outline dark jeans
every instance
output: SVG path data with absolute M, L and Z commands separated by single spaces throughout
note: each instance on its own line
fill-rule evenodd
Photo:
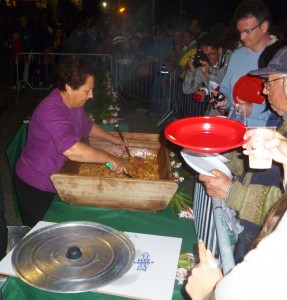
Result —
M 245 220 L 241 220 L 240 223 L 243 227 L 244 225 L 244 230 L 240 233 L 238 237 L 238 241 L 235 248 L 234 256 L 235 262 L 236 264 L 241 262 L 246 254 L 249 252 L 251 242 L 255 239 L 262 228 L 262 226 L 260 226 Z
M 39 190 L 29 185 L 20 178 L 15 174 L 15 183 L 17 194 L 22 220 L 22 224 L 26 226 L 33 227 L 40 221 L 41 221 L 49 208 L 56 193 L 47 192 Z

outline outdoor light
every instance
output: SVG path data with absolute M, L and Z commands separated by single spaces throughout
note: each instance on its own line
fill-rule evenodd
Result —
M 119 7 L 119 13 L 124 13 L 125 9 L 125 7 L 121 7 L 120 9 Z
M 102 6 L 105 8 L 107 6 L 107 2 L 102 2 Z

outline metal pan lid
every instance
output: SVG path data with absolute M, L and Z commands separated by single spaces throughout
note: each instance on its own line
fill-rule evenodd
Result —
M 12 256 L 12 265 L 17 275 L 26 283 L 43 290 L 64 293 L 73 293 L 91 290 L 107 284 L 121 276 L 129 270 L 133 263 L 135 255 L 135 250 L 131 241 L 122 233 L 110 227 L 97 223 L 84 221 L 82 222 L 66 222 L 53 225 L 40 229 L 26 236 L 14 249 Z

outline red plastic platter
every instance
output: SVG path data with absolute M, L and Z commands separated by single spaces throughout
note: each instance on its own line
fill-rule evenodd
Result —
M 265 97 L 262 92 L 263 90 L 263 84 L 264 80 L 257 76 L 245 75 L 238 79 L 233 88 L 233 98 L 235 103 L 239 103 L 241 99 L 242 100 L 246 102 L 253 103 L 262 104 L 265 99 Z
M 164 135 L 170 142 L 191 150 L 204 153 L 224 152 L 240 146 L 244 143 L 243 137 L 246 130 L 246 126 L 239 122 L 225 118 L 215 117 L 189 117 L 191 118 L 186 118 L 175 121 L 167 126 L 164 131 Z

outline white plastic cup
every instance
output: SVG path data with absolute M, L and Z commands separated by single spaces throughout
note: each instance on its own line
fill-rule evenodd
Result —
M 264 146 L 267 140 L 266 139 L 266 134 L 264 134 L 264 129 L 270 129 L 275 131 L 276 127 L 259 127 L 255 128 L 248 128 L 248 130 L 252 129 L 256 129 L 256 134 L 253 136 L 252 141 L 251 147 L 253 154 L 249 155 L 249 167 L 255 169 L 266 169 L 271 168 L 272 164 L 272 157 L 268 150 L 264 148 Z
M 229 117 L 231 119 L 241 123 L 245 125 L 246 126 L 248 126 L 246 111 L 246 105 L 242 103 L 240 104 L 235 104 L 235 105 L 231 114 Z

